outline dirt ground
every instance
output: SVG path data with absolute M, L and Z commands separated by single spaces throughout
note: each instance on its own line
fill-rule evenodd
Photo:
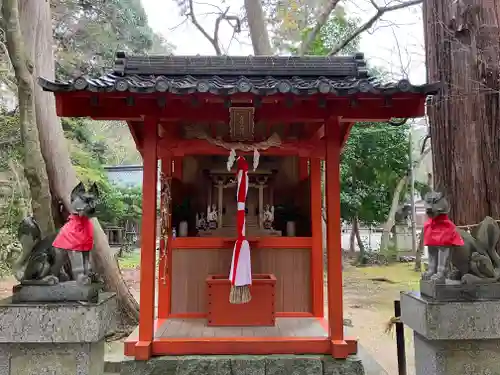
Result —
M 348 328 L 350 335 L 358 338 L 360 343 L 390 375 L 397 375 L 396 345 L 394 336 L 384 332 L 387 323 L 393 315 L 393 301 L 399 298 L 400 291 L 415 289 L 418 284 L 419 275 L 412 271 L 412 264 L 396 264 L 385 267 L 372 267 L 358 268 L 347 265 L 344 271 L 344 318 L 350 320 L 353 327 Z M 126 265 L 131 268 L 123 267 L 122 274 L 135 296 L 139 294 L 139 271 L 135 264 Z M 414 375 L 414 362 L 412 336 L 411 330 L 406 329 L 406 347 L 408 375 Z M 0 280 L 0 299 L 10 295 L 15 281 L 11 276 Z
M 386 371 L 390 375 L 398 375 L 395 335 L 389 334 L 385 333 L 387 323 L 394 315 L 393 300 L 399 300 L 400 291 L 414 290 L 418 287 L 419 274 L 413 271 L 413 264 L 396 264 L 385 267 L 367 267 L 363 268 L 349 267 L 344 268 L 344 318 L 351 320 L 353 327 L 347 329 L 350 335 L 358 338 L 360 343 Z M 405 336 L 406 354 L 408 375 L 414 375 L 414 351 L 411 329 L 405 329 Z

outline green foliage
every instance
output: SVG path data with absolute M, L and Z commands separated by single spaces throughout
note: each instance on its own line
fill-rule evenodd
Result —
M 0 112 L 0 277 L 9 273 L 13 262 L 19 253 L 19 245 L 16 240 L 17 226 L 27 211 L 29 193 L 23 177 L 21 162 L 22 158 L 22 152 L 20 136 L 19 115 L 14 112 L 10 113 L 1 107 Z
M 127 221 L 134 222 L 140 221 L 142 214 L 142 190 L 139 188 L 125 188 L 112 185 L 107 185 L 105 189 L 102 200 L 101 206 L 98 213 L 99 220 L 108 225 L 113 225 L 124 226 Z
M 107 159 L 108 147 L 101 141 L 96 139 L 89 130 L 88 125 L 89 120 L 79 118 L 75 119 L 63 119 L 62 123 L 66 138 L 70 141 L 71 159 L 79 178 L 84 184 L 89 185 L 95 182 L 98 186 L 101 194 L 97 217 L 105 225 L 123 225 L 127 221 L 136 221 L 140 220 L 142 210 L 141 206 L 142 202 L 142 193 L 140 188 L 124 188 L 115 186 L 110 183 L 103 166 Z
M 385 123 L 363 123 L 354 125 L 351 131 L 350 136 L 344 148 L 341 160 L 341 218 L 351 222 L 356 215 L 362 223 L 369 225 L 384 222 L 389 211 L 395 187 L 408 168 L 408 125 L 395 127 Z M 352 18 L 342 13 L 334 13 L 320 31 L 311 47 L 309 53 L 315 55 L 327 55 L 338 43 L 354 33 L 360 22 L 357 18 Z M 358 50 L 360 37 L 353 40 L 340 54 L 349 54 Z M 384 70 L 371 68 L 371 75 L 383 78 Z M 305 40 L 312 28 L 308 27 L 302 35 Z
M 10 113 L 3 108 L 0 108 L 0 171 L 8 169 L 8 164 L 12 159 L 21 160 L 22 152 L 21 147 L 19 116 L 17 112 L 13 113 Z
M 112 67 L 115 52 L 121 50 L 136 54 L 143 54 L 151 52 L 164 53 L 172 49 L 162 37 L 154 33 L 148 24 L 147 17 L 140 0 L 100 0 L 96 1 L 82 0 L 52 0 L 52 6 L 54 39 L 57 45 L 56 52 L 57 65 L 56 70 L 57 75 L 65 78 L 74 74 L 87 73 L 98 74 L 102 73 L 101 67 Z
M 415 189 L 419 194 L 422 199 L 424 199 L 425 195 L 431 191 L 432 190 L 430 186 L 427 184 L 419 181 L 415 181 Z
M 360 20 L 356 18 L 349 18 L 342 14 L 333 14 L 321 29 L 311 46 L 308 52 L 311 55 L 328 55 L 333 48 L 341 41 L 346 39 L 356 31 Z M 359 35 L 358 37 L 353 39 L 338 55 L 345 55 L 352 54 L 358 51 L 361 38 Z M 307 39 L 308 34 L 312 31 L 312 27 L 309 27 L 304 30 L 303 36 L 303 40 Z
M 362 123 L 354 126 L 343 152 L 341 160 L 341 214 L 343 219 L 350 221 L 354 216 L 358 216 L 360 221 L 366 224 L 373 224 L 383 222 L 389 211 L 395 186 L 408 168 L 408 126 L 395 127 L 384 123 Z
M 388 244 L 390 245 L 386 248 L 380 250 L 381 255 L 386 259 L 387 263 L 394 263 L 398 261 L 398 257 L 400 253 L 398 248 L 393 244 Z
M 118 260 L 120 267 L 121 270 L 128 269 L 134 269 L 140 266 L 140 252 L 134 251 L 135 252 L 130 252 L 126 253 L 121 257 Z

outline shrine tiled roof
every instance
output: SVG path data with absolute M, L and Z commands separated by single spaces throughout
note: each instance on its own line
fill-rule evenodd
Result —
M 86 91 L 95 92 L 170 93 L 182 95 L 197 93 L 210 93 L 218 95 L 229 95 L 237 93 L 250 93 L 261 96 L 265 96 L 280 93 L 290 93 L 298 95 L 327 94 L 331 93 L 340 96 L 352 95 L 358 93 L 369 93 L 387 95 L 403 92 L 418 93 L 424 95 L 436 94 L 438 88 L 437 84 L 413 85 L 407 80 L 386 83 L 369 76 L 363 54 L 358 53 L 352 56 L 330 57 L 309 56 L 301 57 L 266 56 L 244 57 L 214 56 L 128 56 L 120 51 L 116 56 L 114 69 L 109 73 L 96 78 L 83 76 L 67 81 L 51 81 L 40 77 L 38 82 L 45 91 L 56 92 Z

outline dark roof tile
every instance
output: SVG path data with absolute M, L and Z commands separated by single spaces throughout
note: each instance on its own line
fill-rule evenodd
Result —
M 327 94 L 332 93 L 339 96 L 353 95 L 357 93 L 367 93 L 390 95 L 400 92 L 409 92 L 430 95 L 437 93 L 439 85 L 435 84 L 416 86 L 405 80 L 387 83 L 368 76 L 363 54 L 345 57 L 320 57 L 316 56 L 296 57 L 268 57 L 262 56 L 250 57 L 210 56 L 129 56 L 117 52 L 114 71 L 98 78 L 82 77 L 65 82 L 47 80 L 39 77 L 38 82 L 45 91 L 56 92 L 78 91 L 85 90 L 93 92 L 109 92 L 113 91 L 143 93 L 166 92 L 182 95 L 207 92 L 218 95 L 228 95 L 248 92 L 261 96 L 272 95 L 278 93 L 290 93 L 298 95 Z
M 296 76 L 275 78 L 270 76 L 266 77 L 199 76 L 195 77 L 190 75 L 182 76 L 157 76 L 129 75 L 121 78 L 111 74 L 95 79 L 81 77 L 76 80 L 65 82 L 53 82 L 39 77 L 38 82 L 44 90 L 53 92 L 86 90 L 93 92 L 109 92 L 114 91 L 142 93 L 167 92 L 182 95 L 198 92 L 203 93 L 207 92 L 218 95 L 228 95 L 248 92 L 261 96 L 266 96 L 281 93 L 290 93 L 298 95 L 327 94 L 332 93 L 339 96 L 353 95 L 357 93 L 368 93 L 389 95 L 400 92 L 408 92 L 429 95 L 436 94 L 440 86 L 436 84 L 430 84 L 418 86 L 412 85 L 406 80 L 389 83 L 382 82 L 375 79 L 357 79 L 353 78 L 335 79 L 330 79 L 326 77 L 300 77 Z

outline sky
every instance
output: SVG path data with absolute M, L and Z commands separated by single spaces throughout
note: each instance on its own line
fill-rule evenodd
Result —
M 422 14 L 420 5 L 405 9 L 386 13 L 370 32 L 365 32 L 362 36 L 360 52 L 364 52 L 369 64 L 382 67 L 391 73 L 395 78 L 408 77 L 413 84 L 420 84 L 425 83 L 424 46 Z M 154 30 L 176 46 L 175 55 L 213 55 L 214 51 L 212 46 L 190 22 L 185 22 L 185 17 L 181 16 L 176 0 L 142 0 L 143 6 L 148 16 L 150 25 Z M 195 12 L 200 23 L 209 33 L 213 33 L 214 22 L 216 17 L 217 7 L 230 8 L 229 14 L 240 14 L 244 0 L 195 0 Z M 231 41 L 232 30 L 229 26 L 223 25 L 220 34 L 225 53 L 231 55 L 252 55 L 253 51 L 248 34 L 244 29 L 238 37 L 238 41 Z M 361 18 L 362 22 L 367 20 L 376 12 L 368 0 L 345 0 L 344 4 L 347 14 Z M 385 4 L 394 5 L 403 0 L 375 0 L 381 7 Z

